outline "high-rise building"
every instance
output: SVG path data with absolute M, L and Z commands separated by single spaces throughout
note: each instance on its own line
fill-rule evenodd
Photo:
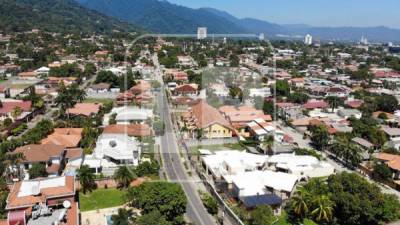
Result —
M 362 36 L 360 42 L 360 44 L 364 45 L 368 45 L 369 43 L 368 44 L 368 39 L 366 37 Z
M 202 39 L 206 39 L 207 37 L 207 27 L 198 27 L 197 34 L 197 39 L 202 40 Z
M 312 45 L 313 41 L 313 37 L 309 34 L 307 34 L 304 39 L 304 44 L 308 45 Z
M 265 40 L 265 36 L 264 33 L 260 33 L 259 38 L 260 42 L 261 41 Z

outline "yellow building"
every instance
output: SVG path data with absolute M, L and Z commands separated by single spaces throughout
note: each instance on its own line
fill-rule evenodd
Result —
M 201 136 L 201 137 L 206 138 L 212 139 L 217 138 L 229 138 L 234 136 L 234 130 L 226 119 L 220 114 L 218 110 L 209 105 L 205 101 L 201 101 L 190 108 L 188 112 L 183 115 L 183 120 L 185 126 L 191 134 L 193 138 Z

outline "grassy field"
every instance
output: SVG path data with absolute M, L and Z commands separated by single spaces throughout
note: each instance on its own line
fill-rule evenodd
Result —
M 89 211 L 94 210 L 119 206 L 125 204 L 125 191 L 117 190 L 119 189 L 110 188 L 108 189 L 99 189 L 95 190 L 92 192 L 85 195 L 83 193 L 79 193 L 80 205 L 81 211 Z
M 198 150 L 201 149 L 205 149 L 209 150 L 213 152 L 213 151 L 228 150 L 245 150 L 245 148 L 238 143 L 234 144 L 230 144 L 216 145 L 210 145 L 200 146 L 202 145 L 197 146 L 193 146 L 189 148 L 191 152 L 196 153 L 198 153 Z
M 82 102 L 87 103 L 100 103 L 105 104 L 109 102 L 110 102 L 114 101 L 110 99 L 105 99 L 91 98 L 87 98 Z

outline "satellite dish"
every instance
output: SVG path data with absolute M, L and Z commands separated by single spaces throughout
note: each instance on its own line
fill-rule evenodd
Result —
M 117 144 L 115 140 L 111 140 L 109 143 L 110 146 L 114 148 L 114 146 L 115 148 Z
M 63 207 L 67 209 L 71 207 L 71 202 L 67 200 L 66 199 L 63 203 Z

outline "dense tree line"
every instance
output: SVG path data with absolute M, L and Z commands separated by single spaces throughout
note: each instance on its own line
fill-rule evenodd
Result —
M 290 219 L 294 224 L 298 224 L 305 218 L 311 219 L 319 224 L 328 224 L 337 225 L 341 224 L 354 225 L 376 225 L 394 221 L 400 218 L 400 203 L 396 196 L 382 193 L 379 187 L 369 182 L 355 173 L 348 173 L 344 172 L 336 175 L 332 175 L 325 181 L 318 179 L 313 179 L 303 186 L 299 187 L 293 197 L 285 207 Z
M 128 189 L 127 198 L 130 202 L 132 206 L 143 210 L 142 213 L 145 218 L 149 219 L 148 217 L 154 218 L 154 214 L 158 216 L 158 220 L 163 221 L 167 221 L 173 224 L 184 224 L 184 220 L 183 215 L 186 211 L 186 207 L 187 201 L 185 194 L 182 188 L 179 184 L 163 182 L 147 182 L 139 186 Z M 142 224 L 150 224 L 142 220 L 140 220 Z

